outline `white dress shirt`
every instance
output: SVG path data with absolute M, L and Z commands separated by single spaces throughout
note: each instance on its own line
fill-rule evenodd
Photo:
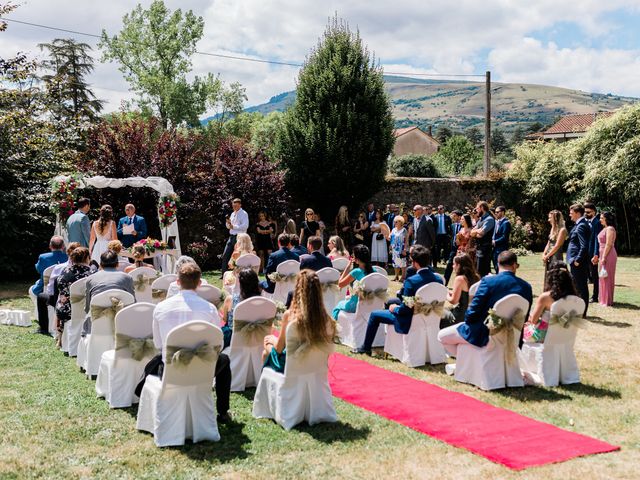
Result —
M 215 306 L 198 296 L 196 292 L 192 290 L 183 290 L 178 294 L 165 300 L 156 305 L 153 316 L 153 340 L 155 345 L 162 353 L 163 362 L 165 359 L 165 352 L 162 350 L 169 332 L 174 328 L 185 323 L 196 320 L 200 320 L 209 322 L 216 324 L 219 317 Z
M 236 235 L 240 233 L 246 233 L 248 229 L 249 225 L 249 220 L 247 212 L 241 208 L 237 211 L 234 211 L 230 216 L 230 221 L 231 225 L 230 232 L 231 235 Z
M 180 287 L 177 282 L 178 281 L 174 281 L 172 282 L 171 282 L 168 288 L 166 297 L 164 298 L 168 298 L 177 295 L 180 291 Z M 201 279 L 201 285 L 207 285 L 208 283 L 206 279 L 202 278 Z

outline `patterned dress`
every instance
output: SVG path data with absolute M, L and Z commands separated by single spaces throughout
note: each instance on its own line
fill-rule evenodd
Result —
M 401 256 L 404 251 L 405 247 L 407 232 L 406 228 L 402 227 L 399 231 L 395 226 L 391 233 L 390 241 L 393 267 L 400 269 L 406 267 L 406 259 Z
M 58 291 L 59 293 L 55 308 L 58 319 L 63 323 L 69 321 L 71 317 L 70 287 L 75 281 L 89 276 L 92 272 L 90 266 L 80 264 L 78 265 L 72 265 L 64 270 L 60 277 L 57 280 Z

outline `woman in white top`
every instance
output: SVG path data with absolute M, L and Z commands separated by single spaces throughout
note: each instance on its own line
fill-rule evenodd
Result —
M 89 247 L 91 252 L 91 260 L 95 260 L 99 265 L 101 255 L 108 250 L 108 245 L 110 241 L 117 240 L 117 231 L 115 222 L 112 220 L 113 212 L 111 205 L 103 205 L 100 210 L 100 215 L 99 219 L 93 222 L 90 235 L 90 243 Z
M 350 255 L 346 249 L 343 241 L 341 237 L 337 235 L 330 237 L 328 243 L 328 247 L 330 251 L 328 255 L 329 259 L 333 261 L 334 260 L 340 258 L 350 259 Z
M 381 209 L 376 209 L 375 213 L 375 217 L 370 226 L 371 234 L 372 232 L 371 243 L 371 260 L 372 264 L 386 267 L 388 260 L 388 250 L 387 241 L 390 236 L 390 232 L 389 227 L 383 219 L 383 215 Z

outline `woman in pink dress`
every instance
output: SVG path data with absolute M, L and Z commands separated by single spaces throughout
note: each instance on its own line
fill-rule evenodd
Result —
M 617 260 L 617 253 L 615 247 L 615 242 L 617 233 L 615 227 L 615 219 L 612 213 L 606 211 L 601 213 L 600 217 L 600 221 L 603 227 L 602 231 L 598 234 L 599 250 L 599 256 L 598 260 L 599 266 L 598 270 L 599 274 L 599 303 L 604 306 L 609 306 L 613 305 L 614 298 L 615 276 L 615 272 Z

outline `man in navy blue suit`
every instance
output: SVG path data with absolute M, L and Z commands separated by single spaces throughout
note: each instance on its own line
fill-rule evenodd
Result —
M 444 275 L 445 286 L 447 286 L 453 271 L 453 261 L 457 253 L 457 235 L 461 229 L 460 220 L 462 218 L 463 212 L 459 210 L 454 210 L 451 214 L 451 220 L 452 220 L 450 229 L 451 231 L 451 240 L 450 251 L 446 265 Z
M 275 287 L 275 283 L 268 278 L 268 274 L 276 272 L 277 266 L 285 261 L 290 260 L 299 260 L 299 256 L 297 254 L 290 250 L 290 235 L 282 233 L 278 237 L 278 243 L 280 247 L 278 250 L 270 254 L 265 271 L 267 279 L 261 283 L 261 287 L 267 292 L 273 294 Z
M 510 251 L 505 251 L 498 256 L 499 274 L 483 277 L 475 295 L 465 314 L 465 321 L 442 329 L 438 335 L 438 339 L 443 345 L 446 351 L 452 356 L 457 356 L 457 345 L 467 343 L 483 348 L 489 342 L 489 329 L 484 323 L 490 309 L 494 307 L 495 303 L 509 294 L 517 294 L 523 297 L 531 304 L 532 300 L 532 286 L 527 282 L 515 275 L 518 267 L 516 254 Z M 528 312 L 524 312 L 528 317 Z
M 300 270 L 307 269 L 315 271 L 328 267 L 332 267 L 332 262 L 328 257 L 321 253 L 322 245 L 322 239 L 317 236 L 311 236 L 308 240 L 307 249 L 310 254 L 304 254 L 300 256 Z
M 394 325 L 395 331 L 402 334 L 407 334 L 411 326 L 413 314 L 413 310 L 400 301 L 400 304 L 392 303 L 387 310 L 383 310 L 373 311 L 370 315 L 363 345 L 359 348 L 352 350 L 352 353 L 371 355 L 372 345 L 379 327 L 380 323 Z M 421 245 L 415 245 L 411 250 L 411 256 L 412 264 L 417 270 L 416 274 L 406 279 L 403 285 L 402 292 L 404 297 L 413 297 L 419 288 L 429 283 L 435 282 L 443 284 L 443 278 L 431 269 L 431 257 L 429 249 Z
M 300 237 L 296 234 L 289 235 L 290 243 L 290 247 L 291 251 L 298 255 L 298 257 L 305 255 L 309 253 L 306 247 L 300 244 Z
M 567 253 L 566 259 L 571 271 L 572 276 L 580 297 L 585 301 L 585 309 L 582 317 L 586 319 L 589 301 L 589 292 L 588 288 L 589 270 L 592 257 L 589 254 L 589 246 L 591 235 L 591 229 L 587 220 L 584 216 L 585 208 L 580 204 L 575 204 L 570 207 L 569 215 L 571 219 L 575 224 L 569 235 Z
M 589 266 L 589 278 L 593 285 L 593 292 L 590 301 L 592 303 L 598 303 L 599 297 L 599 278 L 598 274 L 599 246 L 598 235 L 602 229 L 602 226 L 600 222 L 600 214 L 597 213 L 595 205 L 589 202 L 584 203 L 585 213 L 585 217 L 590 226 L 591 231 L 590 235 L 589 250 L 590 263 Z
M 494 268 L 497 274 L 499 270 L 498 261 L 499 254 L 509 249 L 509 241 L 511 230 L 511 226 L 510 222 L 506 216 L 506 208 L 503 206 L 499 206 L 495 208 L 495 226 L 492 243 L 493 247 L 493 259 L 492 257 Z
M 135 214 L 135 206 L 132 204 L 127 204 L 125 207 L 126 216 L 120 218 L 117 228 L 117 234 L 124 247 L 127 248 L 131 247 L 134 243 L 146 238 L 147 236 L 147 228 L 145 220 L 143 217 Z

